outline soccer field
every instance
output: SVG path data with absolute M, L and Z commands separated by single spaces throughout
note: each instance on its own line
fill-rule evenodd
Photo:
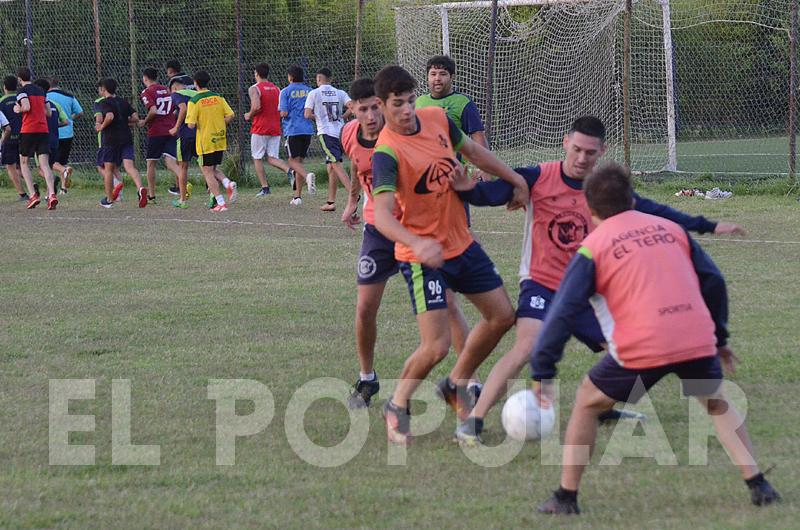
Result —
M 264 201 L 253 197 L 255 190 L 243 190 L 240 200 L 228 213 L 214 216 L 196 196 L 187 211 L 161 204 L 140 211 L 130 199 L 109 211 L 98 207 L 99 190 L 72 190 L 56 211 L 26 210 L 7 187 L 0 191 L 1 240 L 0 297 L 3 318 L 0 345 L 0 528 L 507 528 L 555 525 L 602 528 L 796 528 L 800 507 L 797 501 L 800 409 L 796 400 L 800 368 L 800 290 L 796 279 L 800 249 L 800 210 L 793 197 L 741 196 L 718 202 L 675 197 L 647 186 L 639 192 L 693 213 L 738 222 L 748 230 L 746 238 L 699 238 L 727 277 L 731 302 L 731 344 L 743 362 L 733 379 L 748 399 L 748 424 L 762 467 L 778 466 L 768 477 L 785 498 L 782 504 L 761 509 L 751 506 L 746 488 L 716 439 L 710 441 L 708 466 L 688 466 L 688 402 L 680 397 L 678 380 L 669 377 L 653 391 L 651 399 L 679 465 L 657 465 L 652 458 L 626 458 L 621 465 L 598 465 L 615 427 L 602 426 L 596 455 L 582 485 L 580 518 L 555 520 L 534 511 L 558 484 L 559 466 L 543 464 L 539 443 L 528 443 L 511 462 L 495 468 L 476 465 L 451 439 L 457 420 L 450 410 L 438 429 L 415 440 L 403 465 L 388 465 L 397 455 L 388 449 L 379 406 L 369 409 L 367 441 L 351 460 L 326 469 L 305 462 L 287 441 L 287 424 L 302 426 L 312 442 L 331 448 L 346 438 L 350 419 L 343 405 L 330 398 L 314 402 L 302 419 L 285 413 L 297 388 L 319 378 L 338 378 L 342 399 L 357 373 L 354 339 L 355 269 L 361 234 L 343 228 L 338 215 L 319 212 L 325 190 L 299 208 L 290 208 L 288 188 L 278 188 Z M 274 418 L 261 432 L 237 439 L 234 466 L 216 466 L 215 401 L 208 399 L 212 379 L 251 379 L 266 386 L 274 398 Z M 95 445 L 94 465 L 49 465 L 51 379 L 93 379 L 95 399 L 70 401 L 69 414 L 95 416 L 94 431 L 69 434 L 70 445 Z M 383 380 L 395 378 L 419 340 L 404 282 L 397 276 L 389 281 L 379 317 L 376 369 Z M 514 301 L 518 292 L 516 279 L 524 214 L 497 209 L 473 209 L 473 228 L 497 266 Z M 112 465 L 112 380 L 131 380 L 131 444 L 160 446 L 160 466 Z M 573 341 L 561 366 L 560 425 L 563 433 L 577 382 L 598 357 Z M 486 444 L 493 447 L 504 439 L 497 406 L 487 418 Z M 482 376 L 513 341 L 511 332 L 481 369 Z M 431 374 L 433 382 L 450 369 L 451 356 Z M 237 402 L 238 415 L 254 413 L 253 402 Z M 475 312 L 466 303 L 468 320 L 476 322 Z

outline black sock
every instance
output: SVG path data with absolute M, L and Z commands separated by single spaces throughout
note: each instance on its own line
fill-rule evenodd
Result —
M 23 198 L 26 197 L 27 197 L 27 193 L 20 193 L 19 196 Z
M 765 481 L 763 473 L 759 472 L 758 474 L 750 478 L 745 480 L 746 485 L 750 488 L 756 487 Z
M 269 185 L 265 185 L 267 186 L 262 186 L 262 190 L 265 191 L 269 190 Z
M 148 200 L 154 200 L 157 198 L 154 196 L 148 196 Z
M 577 494 L 578 494 L 577 490 L 567 490 L 560 486 L 559 489 L 554 492 L 554 496 L 560 501 L 577 502 Z
M 328 205 L 332 205 L 335 204 L 335 201 L 326 201 Z
M 474 431 L 479 434 L 483 431 L 484 422 L 483 418 L 475 417 L 470 417 L 465 421 L 472 423 Z

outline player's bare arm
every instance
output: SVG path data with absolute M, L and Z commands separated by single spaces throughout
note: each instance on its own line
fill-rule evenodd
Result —
M 496 157 L 492 152 L 469 138 L 465 138 L 464 143 L 459 151 L 480 169 L 501 179 L 509 183 L 514 186 L 514 192 L 511 201 L 509 201 L 508 208 L 512 210 L 523 208 L 528 204 L 530 192 L 525 179 Z
M 244 114 L 244 119 L 248 121 L 259 112 L 260 108 L 260 95 L 257 86 L 252 86 L 248 89 L 248 93 L 250 100 L 250 110 Z

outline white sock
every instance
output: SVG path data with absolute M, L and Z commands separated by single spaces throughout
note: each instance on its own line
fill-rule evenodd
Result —
M 230 187 L 231 182 L 227 177 L 225 177 L 222 182 L 223 185 L 226 189 Z
M 369 373 L 360 372 L 360 380 L 365 381 L 373 381 L 377 378 L 376 374 L 373 369 L 373 371 Z
M 482 388 L 482 384 L 480 382 L 476 381 L 470 381 L 467 386 L 468 389 L 471 388 L 475 387 Z
M 113 177 L 113 185 L 116 186 L 120 183 L 119 179 L 118 179 L 115 177 Z
M 216 201 L 218 205 L 224 206 L 225 204 L 225 200 L 222 194 L 219 195 L 215 196 Z

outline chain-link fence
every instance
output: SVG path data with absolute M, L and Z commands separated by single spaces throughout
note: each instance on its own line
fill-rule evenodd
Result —
M 287 66 L 300 64 L 311 79 L 318 68 L 327 65 L 334 73 L 334 84 L 345 89 L 359 69 L 361 75 L 373 74 L 383 65 L 397 61 L 411 68 L 424 88 L 424 61 L 428 55 L 449 51 L 459 64 L 458 87 L 476 99 L 484 116 L 491 110 L 494 146 L 502 157 L 514 163 L 531 163 L 558 151 L 560 133 L 580 110 L 602 112 L 611 129 L 611 156 L 621 159 L 623 135 L 623 26 L 626 0 L 500 0 L 497 31 L 489 31 L 491 1 L 441 2 L 437 0 L 114 0 L 0 0 L 0 73 L 11 73 L 20 65 L 31 64 L 36 76 L 57 76 L 63 89 L 75 93 L 85 108 L 91 109 L 97 77 L 114 76 L 120 83 L 120 94 L 131 99 L 140 110 L 141 71 L 152 65 L 165 77 L 165 61 L 177 58 L 187 74 L 203 68 L 212 74 L 211 88 L 225 95 L 238 117 L 229 131 L 232 151 L 248 153 L 248 124 L 242 120 L 254 64 L 264 61 L 271 65 L 270 80 L 285 87 Z M 656 171 L 663 168 L 692 173 L 788 174 L 789 170 L 791 37 L 791 0 L 634 0 L 632 13 L 630 101 L 626 107 L 633 121 L 628 133 L 633 151 L 633 170 Z M 89 118 L 77 124 L 73 159 L 87 163 L 94 158 L 94 132 Z M 487 79 L 488 42 L 497 39 L 494 77 Z

